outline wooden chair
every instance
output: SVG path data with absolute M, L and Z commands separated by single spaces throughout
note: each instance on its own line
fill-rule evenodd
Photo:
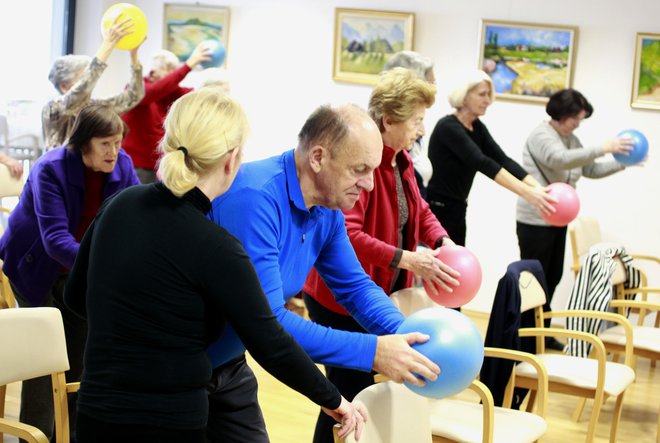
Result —
M 519 328 L 519 337 L 536 337 L 537 355 L 545 365 L 549 380 L 549 391 L 572 395 L 587 399 L 593 399 L 594 403 L 588 427 L 586 441 L 593 441 L 602 405 L 610 396 L 617 399 L 611 420 L 610 441 L 615 443 L 617 429 L 619 424 L 625 389 L 635 380 L 635 373 L 631 367 L 632 357 L 632 328 L 629 321 L 619 314 L 580 310 L 542 312 L 545 301 L 545 292 L 532 273 L 525 271 L 520 274 L 519 284 L 521 295 L 521 313 L 533 308 L 535 316 L 535 328 Z M 544 318 L 573 317 L 597 318 L 618 323 L 623 328 L 626 338 L 624 364 L 607 361 L 604 344 L 601 339 L 592 334 L 555 328 L 544 328 Z M 545 353 L 544 340 L 546 336 L 584 340 L 592 345 L 592 358 L 583 358 L 554 353 Z M 536 375 L 529 364 L 523 362 L 516 367 L 515 386 L 530 389 L 528 408 L 534 405 L 536 379 Z M 577 408 L 575 419 L 579 418 L 583 408 Z
M 641 287 L 625 289 L 626 271 L 620 259 L 615 259 L 615 268 L 611 280 L 614 287 L 613 299 L 609 306 L 616 307 L 619 314 L 626 316 L 630 311 L 638 314 L 637 321 L 633 328 L 633 352 L 635 357 L 650 358 L 652 367 L 656 367 L 656 360 L 660 359 L 660 314 L 653 303 L 647 304 L 648 294 L 655 293 L 660 293 L 660 288 L 648 288 L 648 277 L 641 269 Z M 579 217 L 571 226 L 569 232 L 572 250 L 573 260 L 572 270 L 577 274 L 581 268 L 581 259 L 594 245 L 603 244 L 600 228 L 597 219 L 590 217 Z M 603 341 L 607 351 L 617 354 L 624 353 L 625 334 L 620 325 L 606 329 L 598 334 Z M 633 259 L 646 261 L 660 264 L 660 258 L 654 256 L 629 254 Z M 655 327 L 645 326 L 645 319 L 650 312 L 655 312 Z M 628 298 L 632 296 L 637 293 L 637 303 L 628 303 Z
M 503 407 L 495 407 L 491 392 L 484 384 L 476 380 L 468 387 L 479 396 L 481 404 L 452 398 L 429 401 L 431 425 L 434 442 L 530 443 L 536 441 L 546 432 L 547 426 L 544 420 L 548 385 L 547 374 L 539 358 L 530 354 L 513 350 L 485 347 L 484 354 L 488 357 L 500 358 L 527 363 L 537 371 L 537 381 L 536 390 L 539 394 L 536 414 L 511 408 L 515 374 L 512 372 L 507 389 Z M 428 296 L 423 288 L 410 288 L 398 291 L 391 295 L 392 300 L 406 316 L 426 307 L 437 306 Z
M 429 414 L 429 400 L 413 392 L 403 385 L 389 381 L 377 383 L 363 390 L 356 395 L 354 402 L 362 403 L 368 412 L 369 417 L 364 427 L 359 443 L 396 443 L 400 442 L 429 443 L 433 442 L 431 432 L 431 424 Z M 334 427 L 335 443 L 353 443 L 357 442 L 352 434 L 343 439 L 338 438 L 339 426 Z
M 7 197 L 20 197 L 24 183 L 24 179 L 15 179 L 9 172 L 8 168 L 4 165 L 0 165 L 0 202 Z M 16 303 L 8 280 L 1 269 L 2 263 L 0 260 L 0 307 L 15 307 Z M 5 217 L 12 211 L 0 203 L 0 217 Z M 4 224 L 0 224 L 0 237 L 4 230 L 3 228 Z
M 24 134 L 11 136 L 11 133 L 7 116 L 0 114 L 0 150 L 24 164 L 26 173 L 28 172 L 32 164 L 38 159 L 41 154 L 40 137 L 34 134 Z
M 0 353 L 2 357 L 0 369 L 0 386 L 40 376 L 50 375 L 52 379 L 55 420 L 55 435 L 57 443 L 70 443 L 67 393 L 78 391 L 79 383 L 66 384 L 65 373 L 69 368 L 63 324 L 60 311 L 55 308 L 25 308 L 21 309 L 0 309 L 0 337 L 12 337 L 11 340 L 0 340 Z M 20 422 L 4 418 L 4 401 L 0 406 L 0 433 L 7 433 L 33 443 L 48 443 L 46 436 L 37 428 Z

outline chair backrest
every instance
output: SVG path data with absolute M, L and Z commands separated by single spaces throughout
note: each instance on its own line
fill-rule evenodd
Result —
M 416 312 L 424 308 L 441 306 L 437 304 L 429 297 L 424 288 L 417 287 L 408 288 L 402 289 L 391 294 L 390 297 L 394 303 L 404 315 L 407 317 Z
M 546 295 L 544 289 L 534 275 L 534 274 L 528 271 L 521 271 L 519 278 L 519 286 L 521 298 L 521 306 L 520 311 L 521 313 L 531 309 L 542 307 L 546 301 Z
M 0 337 L 4 338 L 0 343 L 0 358 L 2 362 L 0 373 L 0 386 L 15 382 L 40 376 L 50 375 L 67 371 L 69 367 L 63 324 L 60 311 L 55 308 L 24 308 L 20 309 L 0 309 Z
M 369 417 L 364 427 L 360 443 L 388 443 L 401 442 L 432 443 L 432 436 L 429 403 L 429 399 L 416 394 L 403 385 L 388 381 L 389 382 L 378 383 L 366 388 L 356 395 L 354 401 L 362 403 L 367 410 Z M 345 443 L 355 443 L 354 437 L 350 435 L 345 439 Z
M 587 254 L 590 248 L 594 245 L 602 242 L 602 236 L 599 223 L 596 218 L 587 216 L 582 216 L 575 219 L 571 224 L 569 231 L 573 260 L 572 269 L 576 275 L 580 268 L 580 260 L 583 255 Z
M 7 166 L 3 164 L 0 164 L 0 199 L 6 197 L 20 196 L 24 185 L 24 179 L 17 179 L 12 176 L 11 175 Z

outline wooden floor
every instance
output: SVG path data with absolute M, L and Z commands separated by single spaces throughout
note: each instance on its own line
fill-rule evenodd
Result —
M 268 374 L 253 360 L 249 359 L 250 366 L 254 369 L 259 381 L 259 397 L 272 443 L 304 443 L 311 442 L 315 422 L 319 411 L 318 407 L 301 395 L 285 386 Z M 623 443 L 655 443 L 657 422 L 660 405 L 660 362 L 657 368 L 651 368 L 648 360 L 639 360 L 637 379 L 626 394 L 621 422 L 617 441 Z M 549 408 L 547 414 L 548 430 L 542 441 L 546 443 L 571 443 L 584 441 L 588 422 L 584 419 L 578 423 L 572 421 L 572 416 L 576 403 L 576 398 L 559 394 L 551 394 L 548 403 Z M 607 442 L 609 438 L 609 426 L 614 402 L 610 399 L 603 408 L 598 426 L 596 442 Z M 8 386 L 6 416 L 16 418 L 19 402 L 20 384 Z M 472 318 L 480 329 L 485 330 L 485 319 L 478 317 Z M 5 436 L 4 442 L 18 442 L 15 438 Z M 461 394 L 462 398 L 476 398 L 469 395 Z M 584 415 L 590 411 L 589 404 Z

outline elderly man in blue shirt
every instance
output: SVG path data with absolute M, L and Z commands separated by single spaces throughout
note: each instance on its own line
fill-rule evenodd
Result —
M 412 344 L 428 340 L 428 336 L 419 333 L 394 335 L 404 317 L 383 291 L 365 274 L 348 239 L 341 210 L 352 208 L 362 193 L 373 189 L 373 171 L 381 163 L 382 141 L 379 129 L 365 111 L 354 105 L 337 106 L 321 106 L 310 115 L 300 132 L 298 147 L 275 157 L 243 164 L 230 191 L 213 202 L 211 218 L 238 238 L 252 259 L 273 312 L 285 328 L 303 347 L 314 361 L 321 364 L 381 373 L 398 382 L 406 380 L 417 385 L 425 384 L 415 374 L 435 381 L 440 370 L 438 366 L 412 348 Z M 240 385 L 223 383 L 223 375 L 230 371 L 244 371 L 243 385 L 257 382 L 245 363 L 244 348 L 232 330 L 228 330 L 208 351 L 215 369 L 209 390 L 209 417 L 207 437 L 210 441 L 268 441 L 266 436 L 249 429 L 232 427 L 232 414 L 250 415 L 256 424 L 263 420 L 256 398 L 246 391 L 243 404 L 223 404 L 223 392 L 240 390 Z M 316 269 L 334 293 L 337 300 L 369 333 L 359 333 L 331 329 L 309 321 L 286 309 L 286 302 L 299 293 L 312 266 Z M 219 353 L 233 342 L 233 354 Z

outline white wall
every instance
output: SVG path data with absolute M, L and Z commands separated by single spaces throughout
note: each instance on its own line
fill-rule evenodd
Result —
M 454 80 L 460 79 L 462 72 L 477 66 L 480 18 L 579 26 L 574 85 L 594 104 L 595 114 L 576 132 L 585 145 L 599 144 L 625 128 L 637 128 L 645 133 L 651 145 L 651 155 L 644 168 L 631 168 L 613 177 L 597 181 L 583 179 L 578 186 L 583 213 L 599 217 L 605 236 L 614 240 L 624 240 L 630 251 L 660 253 L 660 214 L 658 193 L 660 189 L 660 156 L 653 151 L 660 148 L 660 111 L 631 110 L 629 106 L 636 32 L 660 32 L 660 2 L 656 0 L 554 0 L 466 0 L 459 2 L 428 0 L 407 1 L 383 0 L 376 7 L 385 10 L 404 10 L 416 13 L 415 49 L 435 60 L 439 92 L 438 102 L 427 114 L 426 126 L 429 132 L 439 117 L 451 111 L 444 98 Z M 250 117 L 253 131 L 246 150 L 246 159 L 262 158 L 294 146 L 297 132 L 308 114 L 320 103 L 352 101 L 366 107 L 370 90 L 368 86 L 334 82 L 332 78 L 334 7 L 374 9 L 374 2 L 363 0 L 349 2 L 289 0 L 225 0 L 221 3 L 207 0 L 205 4 L 217 4 L 231 7 L 228 65 L 234 95 L 243 103 Z M 485 273 L 481 293 L 467 308 L 489 312 L 497 283 L 508 263 L 519 258 L 515 230 L 515 196 L 479 175 L 472 190 L 468 215 L 468 245 L 479 257 Z M 533 127 L 546 116 L 542 105 L 500 101 L 492 105 L 484 119 L 494 137 L 513 159 L 519 160 L 524 140 Z M 99 22 L 104 10 L 115 1 L 78 2 L 75 47 L 77 53 L 93 54 L 100 42 Z M 162 46 L 163 3 L 158 1 L 135 0 L 149 18 L 148 38 L 141 51 L 146 70 L 150 54 Z M 116 50 L 98 89 L 100 96 L 113 93 L 122 88 L 128 77 L 128 53 Z M 561 306 L 572 284 L 570 273 L 566 271 L 554 305 Z

